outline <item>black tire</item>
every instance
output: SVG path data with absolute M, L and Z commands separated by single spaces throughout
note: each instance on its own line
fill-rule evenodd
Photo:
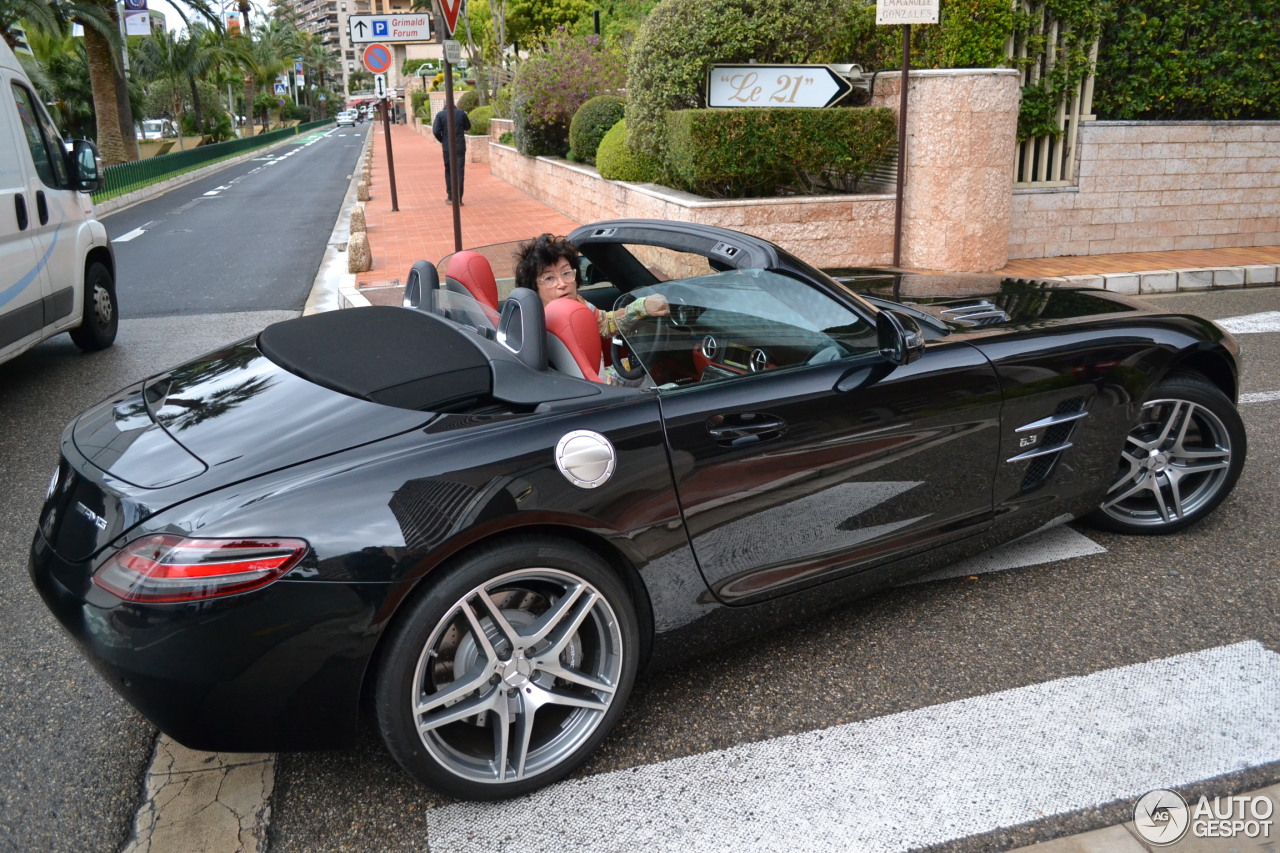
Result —
M 497 800 L 524 794 L 560 779 L 581 763 L 611 731 L 621 714 L 635 678 L 640 640 L 634 606 L 622 580 L 598 555 L 575 543 L 551 537 L 520 536 L 480 548 L 438 575 L 430 577 L 396 617 L 375 675 L 374 703 L 379 732 L 391 755 L 407 773 L 444 794 L 470 800 Z M 501 627 L 487 609 L 486 597 L 509 624 Z M 488 645 L 478 642 L 474 623 L 482 627 Z M 611 687 L 598 691 L 582 681 Z M 508 629 L 520 639 L 507 643 Z M 550 632 L 546 639 L 536 639 L 541 629 Z M 529 733 L 522 746 L 521 736 L 527 724 Z
M 1196 373 L 1174 373 L 1153 388 L 1129 432 L 1118 465 L 1117 472 L 1100 507 L 1085 518 L 1088 522 L 1102 529 L 1125 534 L 1162 535 L 1185 529 L 1207 516 L 1228 496 L 1238 479 L 1247 453 L 1247 435 L 1237 409 L 1220 389 Z
M 81 325 L 70 331 L 71 340 L 84 352 L 98 351 L 111 346 L 114 342 L 118 331 L 119 315 L 114 283 L 111 273 L 103 263 L 93 262 L 86 271 Z

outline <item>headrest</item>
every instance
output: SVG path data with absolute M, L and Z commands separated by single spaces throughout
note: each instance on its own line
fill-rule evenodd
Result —
M 602 347 L 598 326 L 592 309 L 571 298 L 565 297 L 554 300 L 545 307 L 545 317 L 546 329 L 564 344 L 585 378 L 595 382 L 602 382 L 599 373 L 601 361 Z
M 497 342 L 516 355 L 526 365 L 538 371 L 546 370 L 547 362 L 544 309 L 540 296 L 530 288 L 516 287 L 503 305 L 503 309 L 497 325 L 496 338 Z
M 451 256 L 446 269 L 446 276 L 460 282 L 479 303 L 497 311 L 499 302 L 496 279 L 489 261 L 482 255 L 473 251 L 460 251 Z

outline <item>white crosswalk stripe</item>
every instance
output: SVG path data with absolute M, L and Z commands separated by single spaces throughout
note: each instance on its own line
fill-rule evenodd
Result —
M 1214 321 L 1220 326 L 1235 335 L 1262 333 L 1280 331 L 1280 311 L 1269 311 L 1221 319 Z
M 496 804 L 458 803 L 427 813 L 430 848 L 455 853 L 508 850 L 555 853 L 566 850 L 619 851 L 850 851 L 885 853 L 915 849 L 1139 796 L 1153 788 L 1173 787 L 1280 760 L 1280 656 L 1255 642 L 1244 642 L 787 737 L 561 783 L 515 801 Z

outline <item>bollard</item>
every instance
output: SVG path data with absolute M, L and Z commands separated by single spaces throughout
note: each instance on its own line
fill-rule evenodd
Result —
M 357 200 L 363 202 L 370 200 L 369 186 L 366 181 L 363 180 L 358 183 L 357 190 Z
M 368 271 L 371 267 L 371 251 L 366 231 L 351 233 L 347 246 L 348 262 L 348 273 L 358 273 Z
M 350 233 L 365 232 L 367 231 L 364 208 L 363 204 L 357 204 L 352 207 L 350 215 Z

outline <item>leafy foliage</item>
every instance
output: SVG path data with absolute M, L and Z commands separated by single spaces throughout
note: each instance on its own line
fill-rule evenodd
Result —
M 1012 4 L 1003 0 L 940 0 L 939 24 L 912 26 L 911 60 L 913 68 L 1000 67 L 1008 64 L 1005 48 L 1007 38 L 1028 22 L 1026 16 L 1013 10 Z M 831 47 L 834 61 L 856 63 L 868 70 L 899 68 L 902 60 L 902 38 L 900 28 L 875 26 L 875 7 L 853 4 L 842 13 Z
M 479 105 L 479 101 L 478 94 L 473 90 L 469 90 L 462 93 L 456 97 L 455 104 L 458 108 L 468 113 Z
M 1103 34 L 1098 63 L 1094 112 L 1109 119 L 1280 119 L 1280 0 L 1143 0 L 1120 7 Z
M 678 110 L 668 116 L 670 159 L 667 164 L 687 190 L 715 197 L 773 196 L 786 187 L 805 194 L 833 191 L 854 191 L 861 176 L 891 152 L 896 144 L 895 116 L 888 108 L 832 109 L 763 108 L 736 110 Z
M 621 119 L 603 138 L 596 152 L 596 164 L 600 174 L 604 179 L 634 182 L 654 182 L 659 174 L 659 163 L 653 158 L 630 147 L 627 141 L 626 121 Z
M 833 23 L 848 0 L 664 0 L 653 9 L 637 36 L 630 55 L 627 115 L 631 146 L 659 159 L 665 154 L 665 118 L 667 111 L 704 107 L 707 70 L 712 63 L 757 61 L 796 63 L 827 60 Z
M 596 152 L 605 134 L 624 117 L 625 101 L 620 97 L 612 95 L 601 95 L 586 101 L 575 113 L 570 123 L 569 136 L 570 149 L 581 162 L 595 163 Z
M 514 134 L 510 131 L 506 131 L 499 136 L 499 144 L 508 145 L 514 145 L 515 141 Z
M 519 44 L 522 49 L 539 48 L 553 49 L 565 33 L 585 35 L 588 31 L 592 5 L 584 0 L 511 0 L 507 17 L 507 35 L 509 40 Z
M 495 111 L 495 116 L 502 118 L 511 118 L 512 114 L 512 109 L 511 105 L 513 93 L 513 89 L 509 86 L 505 86 L 498 90 L 493 99 L 493 104 Z
M 493 116 L 493 106 L 486 105 L 478 107 L 467 113 L 472 126 L 470 133 L 473 135 L 489 135 L 489 130 L 490 122 Z
M 521 66 L 513 84 L 512 110 L 517 148 L 527 156 L 561 155 L 567 152 L 569 125 L 574 114 L 580 106 L 592 97 L 620 90 L 626 83 L 625 61 L 621 52 L 596 36 L 575 37 L 561 31 L 549 52 L 535 55 Z

